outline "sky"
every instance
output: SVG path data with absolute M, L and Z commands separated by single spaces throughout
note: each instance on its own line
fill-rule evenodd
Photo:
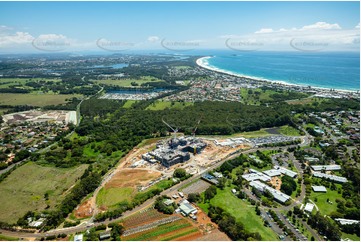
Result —
M 341 51 L 359 51 L 360 19 L 360 2 L 0 2 L 0 53 L 12 53 L 33 52 L 38 53 L 46 51 L 94 51 L 115 52 L 131 50 L 152 49 L 161 49 L 179 51 L 185 51 L 195 49 L 230 49 L 243 51 L 264 50 L 316 51 L 320 50 Z

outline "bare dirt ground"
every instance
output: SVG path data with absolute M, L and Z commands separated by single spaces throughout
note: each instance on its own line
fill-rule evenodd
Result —
M 88 200 L 84 202 L 83 202 L 76 210 L 74 214 L 77 219 L 81 219 L 86 218 L 92 216 L 93 212 L 92 205 L 91 207 L 91 202 L 92 201 Z
M 198 165 L 203 167 L 207 167 L 217 160 L 219 160 L 223 159 L 228 155 L 240 149 L 244 149 L 249 147 L 248 146 L 240 145 L 236 147 L 232 147 L 224 146 L 225 147 L 215 145 L 213 141 L 207 140 L 203 140 L 207 143 L 207 147 L 203 150 L 201 154 L 197 154 L 195 157 L 195 160 Z
M 198 210 L 197 215 L 197 221 L 192 222 L 200 229 L 201 235 L 197 237 L 199 238 L 192 238 L 192 240 L 199 241 L 230 241 L 230 240 L 227 235 L 219 230 L 217 224 L 211 221 L 211 220 L 206 213 L 202 211 L 199 207 L 196 206 Z M 185 239 L 183 240 L 187 240 L 189 239 Z
M 177 241 L 194 241 L 201 237 L 202 236 L 201 232 L 196 232 L 194 233 L 193 233 L 189 235 L 179 237 L 176 239 L 174 240 Z
M 280 178 L 278 177 L 272 177 L 270 182 L 273 187 L 275 187 L 276 190 L 280 190 L 282 182 Z
M 151 181 L 152 180 L 157 178 L 161 176 L 161 173 L 159 172 L 144 169 L 128 168 L 124 168 L 115 174 L 108 183 L 105 184 L 105 188 L 109 188 L 132 187 L 136 187 L 141 185 L 145 185 Z
M 231 241 L 231 240 L 226 234 L 222 232 L 217 229 L 214 230 L 196 239 L 193 240 L 195 241 Z

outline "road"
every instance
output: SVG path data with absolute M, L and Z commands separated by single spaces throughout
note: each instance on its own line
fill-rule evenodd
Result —
M 102 222 L 93 223 L 93 216 L 90 221 L 84 222 L 75 227 L 71 227 L 67 228 L 57 229 L 42 233 L 35 233 L 15 232 L 2 229 L 0 231 L 2 234 L 14 237 L 21 238 L 39 238 L 48 236 L 52 235 L 65 234 L 71 234 L 79 232 L 104 224 L 106 225 L 115 221 L 121 220 L 150 206 L 153 204 L 157 196 L 155 196 L 139 206 L 133 209 L 122 214 L 122 216 L 114 220 L 106 220 Z M 207 168 L 204 172 L 214 169 L 220 166 L 225 162 L 232 159 L 238 157 L 241 153 L 245 154 L 254 152 L 258 150 L 265 150 L 274 149 L 274 147 L 269 148 L 254 148 L 239 152 L 229 156 L 215 164 Z M 197 179 L 201 178 L 202 174 L 195 175 L 188 179 L 179 183 L 168 189 L 162 192 L 160 195 L 171 195 L 180 188 L 186 184 L 192 182 Z M 107 182 L 111 177 L 111 173 L 105 177 L 102 184 Z M 283 208 L 283 210 L 292 208 L 297 205 L 295 204 Z M 293 147 L 292 146 L 284 146 L 283 148 L 287 149 L 289 147 Z

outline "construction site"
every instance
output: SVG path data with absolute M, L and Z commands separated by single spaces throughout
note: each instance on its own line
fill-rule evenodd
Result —
M 173 132 L 171 138 L 159 140 L 155 142 L 142 151 L 138 150 L 134 154 L 127 158 L 126 167 L 133 168 L 144 168 L 162 172 L 167 177 L 171 176 L 175 168 L 184 168 L 189 174 L 199 174 L 205 171 L 209 167 L 227 157 L 247 148 L 253 147 L 253 143 L 248 140 L 243 138 L 220 140 L 195 137 L 197 125 L 193 130 L 192 135 L 186 136 L 178 133 L 178 129 L 173 127 L 163 120 L 162 120 L 164 124 L 168 126 Z M 197 126 L 200 123 L 198 120 Z

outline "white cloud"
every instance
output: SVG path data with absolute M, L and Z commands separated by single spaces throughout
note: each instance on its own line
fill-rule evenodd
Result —
M 327 47 L 327 50 L 359 50 L 360 32 L 359 23 L 355 28 L 349 29 L 342 29 L 337 23 L 315 22 L 317 23 L 296 28 L 289 28 L 291 29 L 282 28 L 275 30 L 271 28 L 263 28 L 251 34 L 239 35 L 227 35 L 219 36 L 220 38 L 227 39 L 225 44 L 232 43 L 236 46 L 237 42 L 241 48 L 245 49 L 245 45 L 252 47 L 257 43 L 258 46 L 262 46 L 258 49 L 267 50 L 292 50 L 292 43 L 301 43 L 311 46 L 320 46 Z
M 0 37 L 0 46 L 3 46 L 17 44 L 22 44 L 31 43 L 34 39 L 34 37 L 28 33 L 26 32 L 16 32 L 15 34 L 11 34 L 3 35 L 3 33 Z
M 0 25 L 0 34 L 3 32 L 11 30 L 12 28 L 8 26 L 2 25 Z
M 360 29 L 360 23 L 358 23 L 355 27 L 355 28 Z
M 271 28 L 263 28 L 255 32 L 256 34 L 271 33 L 275 31 Z
M 150 42 L 154 42 L 152 43 L 157 42 L 161 39 L 157 36 L 149 36 L 147 40 Z
M 303 30 L 320 29 L 326 30 L 335 29 L 341 29 L 341 27 L 336 23 L 332 24 L 324 22 L 317 22 L 317 23 L 309 25 L 304 26 L 300 29 Z

